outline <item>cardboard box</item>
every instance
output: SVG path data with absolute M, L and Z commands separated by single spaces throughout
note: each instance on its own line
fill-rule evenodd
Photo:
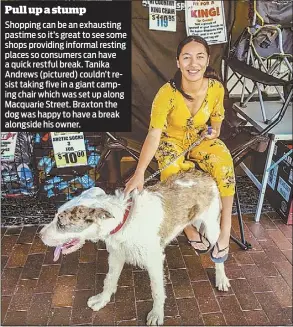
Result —
M 292 193 L 293 185 L 293 157 L 292 153 L 286 157 L 276 166 L 270 170 L 266 195 L 269 201 L 272 206 L 279 214 L 286 224 L 292 224 L 292 201 L 293 191 Z M 281 142 L 277 142 L 273 156 L 272 161 L 272 165 L 276 162 L 292 149 L 292 144 L 286 144 Z

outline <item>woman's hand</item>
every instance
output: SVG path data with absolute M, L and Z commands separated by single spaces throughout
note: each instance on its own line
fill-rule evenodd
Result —
M 209 132 L 207 131 L 202 132 L 205 134 L 205 139 L 211 139 L 209 140 L 215 139 L 219 136 L 218 131 L 215 129 L 211 128 L 210 127 Z
M 136 171 L 134 175 L 132 177 L 126 184 L 126 186 L 124 190 L 124 196 L 127 197 L 129 193 L 133 191 L 134 189 L 138 189 L 139 193 L 140 192 L 143 190 L 144 180 L 144 172 L 140 171 Z

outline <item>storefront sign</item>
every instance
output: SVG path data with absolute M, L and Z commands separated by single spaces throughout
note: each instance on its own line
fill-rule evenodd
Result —
M 185 15 L 186 27 L 187 35 L 197 35 L 202 37 L 210 44 L 218 44 L 227 42 L 227 34 L 225 20 L 224 6 L 222 0 L 218 0 L 214 1 L 185 1 Z
M 83 132 L 52 132 L 51 134 L 56 164 L 58 168 L 76 166 L 87 165 L 87 159 L 85 147 L 84 136 Z
M 17 136 L 18 133 L 16 132 L 2 132 L 1 135 L 1 161 L 12 161 L 14 160 L 16 144 Z
M 166 31 L 170 31 L 175 32 L 176 30 L 176 1 L 149 1 L 149 29 L 153 30 Z

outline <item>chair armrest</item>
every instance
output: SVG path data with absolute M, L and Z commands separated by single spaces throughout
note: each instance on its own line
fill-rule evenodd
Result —
M 226 63 L 233 71 L 238 73 L 243 76 L 253 81 L 254 82 L 256 82 L 270 86 L 287 86 L 288 84 L 292 84 L 292 80 L 290 81 L 286 81 L 282 79 L 277 78 L 247 64 L 246 63 L 235 58 L 226 58 L 224 59 Z

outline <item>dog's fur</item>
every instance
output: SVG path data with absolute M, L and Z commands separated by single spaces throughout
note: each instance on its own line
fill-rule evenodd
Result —
M 105 306 L 110 300 L 112 294 L 116 292 L 119 277 L 125 262 L 147 269 L 150 277 L 153 300 L 153 307 L 147 318 L 147 325 L 163 324 L 165 295 L 163 270 L 164 254 L 164 248 L 173 239 L 188 225 L 192 224 L 198 228 L 203 224 L 206 237 L 211 244 L 215 244 L 220 233 L 219 223 L 221 208 L 221 202 L 219 192 L 215 182 L 209 175 L 200 171 L 193 170 L 172 177 L 166 181 L 147 188 L 140 193 L 133 194 L 133 202 L 128 219 L 119 231 L 111 235 L 110 232 L 115 229 L 123 219 L 124 213 L 128 205 L 127 201 L 121 191 L 117 191 L 115 195 L 106 195 L 101 188 L 93 188 L 84 192 L 78 197 L 64 204 L 58 211 L 53 221 L 42 229 L 40 234 L 43 242 L 49 246 L 56 246 L 64 243 L 74 238 L 78 238 L 79 242 L 71 248 L 63 251 L 64 254 L 72 252 L 81 247 L 87 239 L 96 243 L 99 239 L 105 242 L 109 255 L 109 271 L 105 279 L 102 293 L 91 297 L 88 301 L 88 306 L 97 311 Z M 223 263 L 216 265 L 216 286 L 219 290 L 228 291 L 229 281 L 225 274 Z

